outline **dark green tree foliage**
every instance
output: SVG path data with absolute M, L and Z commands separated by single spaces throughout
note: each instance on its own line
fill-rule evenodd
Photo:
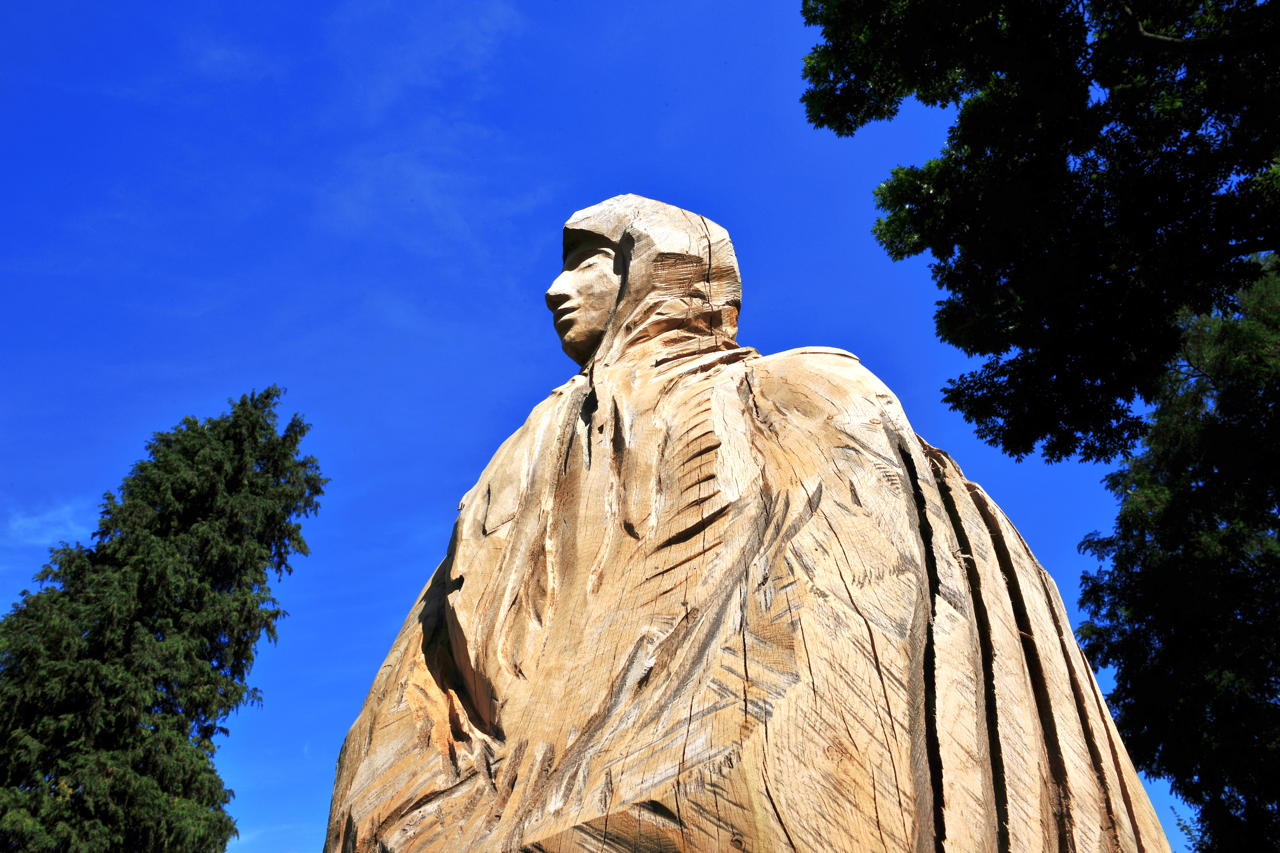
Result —
M 324 482 L 314 458 L 298 456 L 299 443 L 309 427 L 295 415 L 278 434 L 275 407 L 282 392 L 274 387 L 234 401 L 230 413 L 201 422 L 188 417 L 172 431 L 156 434 L 148 445 L 149 457 L 136 464 L 116 495 L 107 494 L 92 547 L 62 545 L 36 579 L 42 588 L 24 595 L 0 624 L 0 851 L 221 851 L 236 830 L 224 807 L 231 797 L 213 766 L 214 736 L 227 733 L 222 724 L 233 710 L 260 697 L 245 683 L 261 633 L 275 641 L 275 622 L 283 614 L 267 582 L 290 571 L 290 553 L 308 553 L 297 519 L 315 512 Z
M 822 27 L 824 39 L 805 60 L 806 106 L 811 122 L 844 135 L 896 113 L 905 98 L 958 108 L 943 151 L 924 165 L 899 167 L 878 190 L 877 237 L 895 259 L 930 252 L 935 280 L 946 293 L 935 318 L 940 337 L 985 362 L 949 383 L 944 395 L 988 440 L 1018 458 L 1039 449 L 1049 458 L 1111 459 L 1146 443 L 1107 483 L 1123 502 L 1113 535 L 1088 538 L 1083 548 L 1112 564 L 1085 579 L 1083 604 L 1093 620 L 1080 633 L 1096 662 L 1115 666 L 1118 722 L 1139 768 L 1163 777 L 1197 810 L 1196 841 L 1201 850 L 1280 850 L 1280 596 L 1280 449 L 1279 288 L 1273 254 L 1280 248 L 1280 4 L 1274 0 L 1029 0 L 1021 2 L 894 0 L 802 0 L 806 22 Z
M 1017 0 L 803 0 L 804 17 L 825 36 L 805 60 L 805 106 L 811 123 L 847 136 L 871 121 L 891 118 L 908 96 L 930 105 L 960 107 L 943 151 L 925 165 L 899 167 L 875 194 L 885 214 L 876 227 L 877 237 L 895 259 L 930 251 L 935 281 L 948 292 L 936 315 L 939 336 L 986 363 L 948 383 L 946 400 L 977 425 L 980 436 L 1018 457 L 1040 447 L 1048 458 L 1110 459 L 1132 447 L 1143 431 L 1142 402 L 1154 403 L 1180 347 L 1182 315 L 1237 312 L 1236 296 L 1257 273 L 1248 256 L 1280 248 L 1280 9 L 1275 0 Z
M 1240 317 L 1197 317 L 1187 323 L 1185 357 L 1168 378 L 1143 452 L 1106 480 L 1122 504 L 1111 536 L 1090 536 L 1083 547 L 1111 564 L 1083 579 L 1083 603 L 1093 617 L 1079 632 L 1094 662 L 1116 666 L 1116 686 L 1110 697 L 1136 763 L 1172 780 L 1174 790 L 1198 809 L 1198 848 L 1217 851 L 1280 850 L 1280 553 L 1280 274 L 1273 271 L 1243 294 Z

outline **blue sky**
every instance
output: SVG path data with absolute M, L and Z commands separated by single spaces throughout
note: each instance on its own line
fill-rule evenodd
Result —
M 6 400 L 0 408 L 0 598 L 14 601 L 56 542 L 88 536 L 103 492 L 116 487 L 152 432 L 225 410 L 227 398 L 276 383 L 289 389 L 281 410 L 302 412 L 314 427 L 305 446 L 332 479 L 319 516 L 304 527 L 313 551 L 275 591 L 288 611 L 277 646 L 263 646 L 252 677 L 266 701 L 233 717 L 217 758 L 241 833 L 234 853 L 313 851 L 321 846 L 337 749 L 406 611 L 444 552 L 457 503 L 497 446 L 545 394 L 577 369 L 560 351 L 541 295 L 559 268 L 560 226 L 573 210 L 630 191 L 689 208 L 722 223 L 733 236 L 745 282 L 741 341 L 768 353 L 814 343 L 852 350 L 899 394 L 918 432 L 950 453 L 1006 510 L 1056 579 L 1073 614 L 1080 573 L 1093 565 L 1074 550 L 1083 533 L 1109 527 L 1114 507 L 1095 465 L 1016 463 L 977 441 L 966 423 L 940 403 L 939 388 L 967 362 L 933 337 L 934 288 L 923 260 L 891 264 L 869 234 L 876 214 L 870 193 L 894 165 L 924 161 L 941 146 L 949 116 L 914 106 L 849 141 L 809 127 L 800 104 L 802 58 L 820 35 L 802 26 L 798 1 L 784 4 L 474 2 L 72 3 L 49 1 L 0 8 L 0 91 L 9 130 L 0 137 L 5 190 L 0 196 L 0 274 L 6 296 L 0 338 Z M 1163 786 L 1150 786 L 1176 849 L 1182 848 Z

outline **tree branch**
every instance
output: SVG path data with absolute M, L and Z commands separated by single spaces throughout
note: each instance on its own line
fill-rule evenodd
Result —
M 1195 51 L 1217 50 L 1244 45 L 1266 44 L 1275 38 L 1275 19 L 1265 13 L 1269 10 L 1263 4 L 1242 12 L 1235 16 L 1230 28 L 1213 35 L 1184 38 L 1164 35 L 1147 31 L 1136 13 L 1127 4 L 1119 6 L 1131 22 L 1135 34 L 1141 38 L 1161 45 Z
M 1141 37 L 1164 44 L 1180 47 L 1200 47 L 1217 42 L 1230 41 L 1228 33 L 1218 37 L 1202 37 L 1182 38 L 1167 36 L 1156 33 L 1152 33 L 1146 30 L 1138 17 L 1128 5 L 1121 5 L 1121 8 L 1131 20 L 1135 31 Z

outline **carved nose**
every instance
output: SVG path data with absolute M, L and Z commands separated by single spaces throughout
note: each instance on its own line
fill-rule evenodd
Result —
M 571 294 L 559 289 L 560 281 L 558 277 L 545 294 L 545 301 L 548 308 L 554 312 L 558 308 L 568 301 L 571 297 Z

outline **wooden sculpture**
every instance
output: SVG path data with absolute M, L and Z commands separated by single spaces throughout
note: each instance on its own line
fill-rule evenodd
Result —
M 810 347 L 765 357 L 735 341 L 741 279 L 727 232 L 698 214 L 627 194 L 579 212 L 565 225 L 564 269 L 546 296 L 565 350 L 583 370 L 551 394 L 500 448 L 462 503 L 449 552 L 412 608 L 346 740 L 339 761 L 326 847 L 332 853 L 452 851 L 1165 851 L 1168 845 L 1072 632 L 1056 588 L 999 508 L 948 457 L 915 435 L 893 394 L 847 351 Z

